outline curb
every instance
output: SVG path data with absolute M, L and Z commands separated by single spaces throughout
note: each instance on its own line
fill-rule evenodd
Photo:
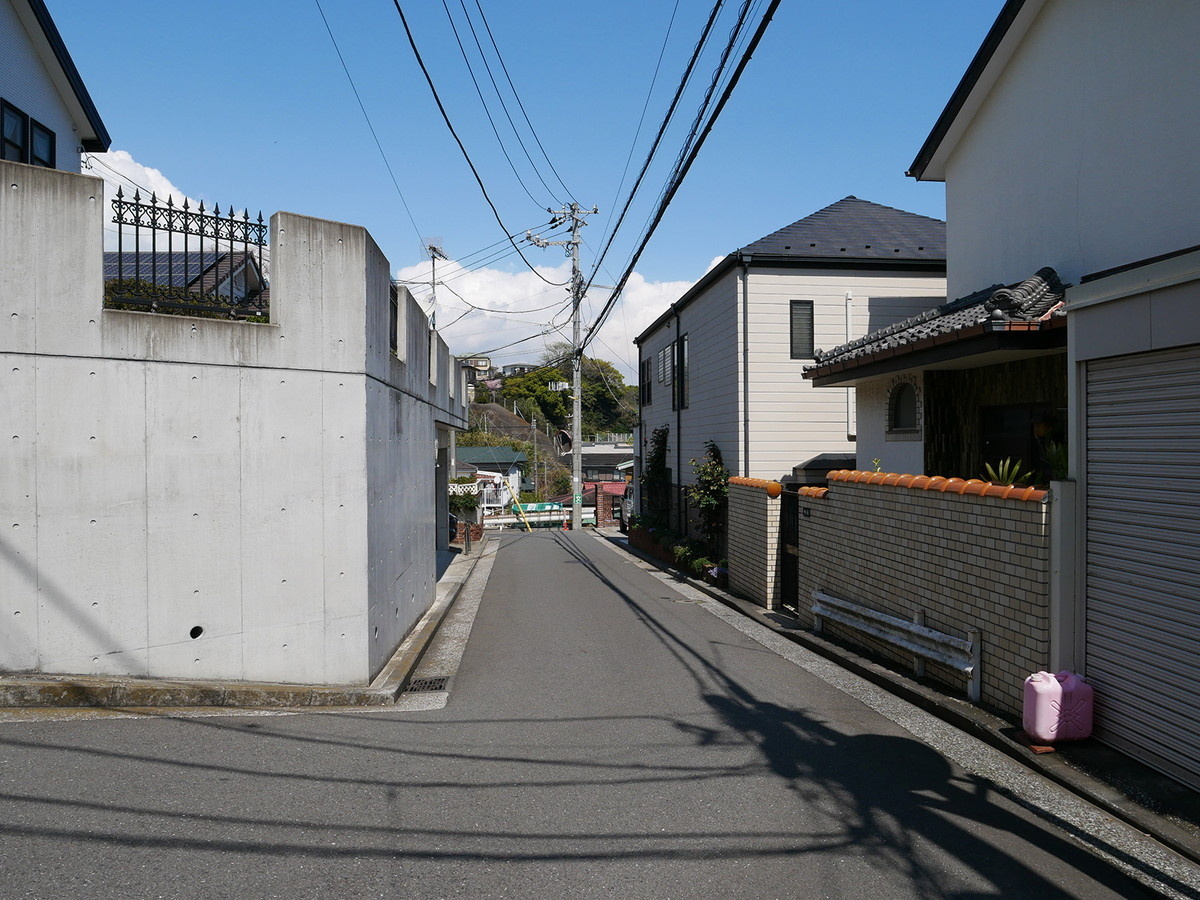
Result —
M 1155 839 L 1194 863 L 1200 864 L 1200 838 L 1123 794 L 1119 788 L 1077 770 L 1058 754 L 1036 755 L 1009 734 L 1020 734 L 1020 728 L 984 710 L 905 678 L 891 669 L 798 627 L 790 628 L 768 617 L 773 613 L 756 603 L 740 598 L 700 581 L 629 545 L 624 539 L 597 532 L 597 537 L 675 577 L 726 606 L 751 618 L 783 637 L 869 681 L 991 746 L 1120 820 Z
M 0 708 L 106 708 L 121 709 L 210 707 L 249 708 L 300 708 L 350 706 L 381 706 L 393 704 L 402 693 L 446 615 L 474 571 L 488 543 L 487 537 L 476 543 L 470 556 L 461 555 L 453 561 L 437 584 L 435 600 L 370 685 L 302 685 L 264 682 L 226 682 L 206 680 L 121 678 L 84 676 L 16 675 L 0 676 Z

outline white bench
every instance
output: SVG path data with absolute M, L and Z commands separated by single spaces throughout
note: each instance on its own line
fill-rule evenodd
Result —
M 829 619 L 879 639 L 914 654 L 914 671 L 917 676 L 924 676 L 924 659 L 936 661 L 962 672 L 968 679 L 968 698 L 978 704 L 981 694 L 981 637 L 978 629 L 968 630 L 966 639 L 958 638 L 925 626 L 923 613 L 917 612 L 913 622 L 817 591 L 812 594 L 814 601 L 811 608 L 814 618 L 814 633 L 822 633 L 824 619 Z

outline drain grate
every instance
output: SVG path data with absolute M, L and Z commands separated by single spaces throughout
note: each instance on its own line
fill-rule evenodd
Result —
M 404 693 L 410 693 L 444 691 L 446 689 L 449 678 L 448 676 L 443 676 L 439 677 L 413 678 L 405 688 Z

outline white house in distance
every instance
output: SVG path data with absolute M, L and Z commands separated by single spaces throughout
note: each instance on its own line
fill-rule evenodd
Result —
M 794 467 L 822 453 L 854 453 L 855 417 L 852 391 L 815 390 L 801 375 L 819 347 L 835 345 L 943 302 L 945 286 L 944 222 L 849 196 L 726 256 L 635 340 L 639 350 L 640 464 L 655 428 L 669 427 L 668 462 L 674 484 L 685 485 L 693 479 L 689 459 L 703 457 L 707 440 L 715 441 L 733 475 L 777 479 L 791 476 Z
M 838 349 L 815 364 L 817 382 L 861 385 L 860 418 L 885 419 L 895 383 L 915 384 L 914 429 L 928 428 L 987 381 L 1004 388 L 989 400 L 1000 414 L 1036 400 L 1030 366 L 1057 383 L 1056 420 L 1006 413 L 1013 446 L 1043 444 L 1050 426 L 1068 446 L 1069 481 L 1056 499 L 1074 519 L 1074 534 L 1060 550 L 1069 577 L 1053 611 L 1052 666 L 1081 670 L 1096 690 L 1097 736 L 1195 787 L 1200 787 L 1200 495 L 1200 174 L 1193 149 L 1200 144 L 1200 74 L 1194 37 L 1200 33 L 1200 5 L 1188 0 L 1008 0 L 911 168 L 911 176 L 947 184 L 949 296 L 1000 301 L 976 322 L 991 333 L 990 357 L 963 352 L 937 361 L 921 354 L 920 334 L 872 336 L 864 346 Z M 926 433 L 908 471 L 918 474 L 937 454 Z M 1006 360 L 994 339 L 1005 331 L 1024 348 L 1009 346 Z M 928 389 L 958 378 L 961 391 Z M 945 341 L 967 351 L 962 330 Z M 977 473 L 928 471 L 924 474 L 972 475 Z M 1004 365 L 1014 379 L 997 378 Z
M 80 172 L 80 150 L 103 152 L 111 145 L 109 135 L 44 3 L 40 0 L 0 0 L 0 159 L 75 172 Z

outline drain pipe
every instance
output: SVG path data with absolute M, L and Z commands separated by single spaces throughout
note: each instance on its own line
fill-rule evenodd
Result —
M 743 428 L 743 451 L 741 455 L 740 473 L 742 477 L 750 477 L 750 421 L 749 400 L 750 396 L 748 315 L 749 303 L 749 266 L 753 256 L 740 253 L 741 269 L 741 320 L 740 327 L 742 347 L 741 352 L 742 377 L 741 382 L 741 413 Z
M 674 311 L 675 331 L 671 364 L 672 374 L 672 404 L 675 411 L 676 479 L 678 485 L 682 486 L 682 439 L 681 428 L 682 406 L 680 402 L 680 388 L 678 380 L 681 375 L 678 364 L 679 358 L 680 320 L 678 308 Z M 676 491 L 677 521 L 677 531 L 686 536 L 686 525 L 684 513 L 684 493 L 678 487 Z

